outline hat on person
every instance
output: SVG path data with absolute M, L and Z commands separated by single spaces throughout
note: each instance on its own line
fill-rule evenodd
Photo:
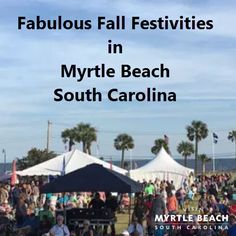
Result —
M 90 225 L 90 221 L 88 220 L 84 220 L 83 223 L 85 225 Z
M 122 235 L 129 236 L 130 235 L 128 231 L 126 230 L 125 229 L 122 233 Z

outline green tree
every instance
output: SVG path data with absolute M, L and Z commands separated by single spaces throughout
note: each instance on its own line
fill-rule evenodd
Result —
M 68 143 L 69 149 L 70 152 L 72 149 L 72 147 L 74 144 L 75 139 L 74 141 L 75 134 L 74 133 L 74 129 L 67 129 L 65 130 L 61 133 L 61 136 L 64 143 Z
M 194 147 L 192 143 L 186 141 L 182 141 L 177 147 L 177 151 L 184 157 L 184 164 L 186 168 L 187 165 L 187 158 L 193 154 L 194 152 Z
M 170 152 L 168 144 L 164 139 L 157 139 L 154 141 L 154 146 L 151 148 L 151 152 L 156 155 L 157 155 L 157 153 L 161 150 L 162 146 L 166 151 L 166 152 L 170 154 Z
M 116 150 L 120 150 L 121 152 L 121 168 L 124 168 L 124 156 L 125 150 L 133 149 L 134 147 L 134 141 L 132 137 L 130 135 L 123 133 L 124 134 L 119 134 L 114 140 L 114 148 L 115 146 Z
M 32 148 L 32 149 L 28 151 L 27 156 L 24 157 L 20 159 L 17 159 L 17 168 L 18 170 L 22 170 L 30 167 L 41 163 L 50 159 L 56 157 L 56 155 L 53 151 L 47 152 L 47 150 L 41 150 L 36 148 Z
M 198 151 L 198 145 L 201 140 L 206 138 L 208 135 L 208 131 L 207 124 L 201 121 L 194 121 L 196 120 L 192 121 L 191 125 L 187 126 L 186 128 L 187 132 L 187 136 L 190 141 L 195 141 L 195 149 L 194 147 L 195 153 L 195 174 L 197 174 L 197 169 Z
M 234 147 L 235 151 L 234 149 L 235 155 L 235 162 L 236 160 L 236 130 L 233 130 L 229 132 L 228 136 L 228 140 L 232 141 L 233 143 L 234 141 Z
M 207 158 L 209 157 L 205 154 L 200 154 L 198 157 L 199 161 L 200 160 L 202 164 L 202 174 L 205 175 L 206 169 L 205 167 L 207 162 L 211 161 L 211 158 Z
M 83 152 L 85 152 L 91 154 L 91 148 L 92 142 L 98 141 L 97 140 L 97 136 L 96 131 L 97 133 L 96 129 L 89 124 L 87 123 L 79 123 L 75 128 L 75 141 L 80 143 L 81 141 L 82 143 L 83 148 Z
M 97 133 L 96 129 L 89 124 L 87 123 L 79 123 L 77 126 L 71 129 L 67 129 L 62 132 L 61 136 L 63 140 L 64 143 L 69 142 L 69 150 L 70 148 L 71 150 L 71 146 L 70 144 L 72 144 L 75 142 L 82 143 L 82 146 L 83 152 L 91 154 L 91 144 L 97 140 Z

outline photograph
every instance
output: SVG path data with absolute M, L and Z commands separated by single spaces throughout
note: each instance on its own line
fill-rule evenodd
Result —
M 65 1 L 45 0 L 2 1 L 0 19 L 0 108 L 1 112 L 0 121 L 0 236 L 232 236 L 236 236 L 236 34 L 234 24 L 236 20 L 236 4 L 234 0 L 223 1 L 217 0 L 197 1 L 175 0 L 171 1 L 157 0 L 146 1 L 138 0 L 121 0 L 117 1 L 101 0 L 82 1 L 70 0 Z

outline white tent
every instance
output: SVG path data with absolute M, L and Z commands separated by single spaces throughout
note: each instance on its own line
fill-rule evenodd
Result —
M 106 168 L 111 168 L 111 163 L 106 162 L 97 158 L 82 152 L 77 149 L 74 150 L 60 155 L 54 158 L 34 166 L 26 169 L 22 171 L 17 171 L 17 174 L 21 176 L 35 176 L 46 175 L 44 176 L 53 175 L 60 175 L 64 171 L 65 175 L 66 174 L 90 164 L 95 163 L 103 165 Z M 113 170 L 122 174 L 126 174 L 128 172 L 127 171 L 123 169 L 116 166 L 112 165 L 112 170 Z
M 151 180 L 153 181 L 157 178 L 160 180 L 169 180 L 169 181 L 173 180 L 175 185 L 177 188 L 181 187 L 182 183 L 183 183 L 184 179 L 189 177 L 189 174 L 194 172 L 193 169 L 187 168 L 183 166 L 177 162 L 167 153 L 163 147 L 162 147 L 156 157 L 145 165 L 137 169 L 133 170 L 130 171 L 130 177 L 135 180 L 138 181 L 143 181 L 144 178 L 147 181 Z

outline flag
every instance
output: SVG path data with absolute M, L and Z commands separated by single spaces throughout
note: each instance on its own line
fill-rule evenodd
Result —
M 61 176 L 64 176 L 65 174 L 66 165 L 65 160 L 65 155 L 63 158 L 63 162 L 62 167 Z
M 218 138 L 217 134 L 213 132 L 212 136 L 213 134 L 213 142 L 216 144 L 218 142 Z
M 169 137 L 166 135 L 164 135 L 164 140 L 166 144 L 169 144 Z

